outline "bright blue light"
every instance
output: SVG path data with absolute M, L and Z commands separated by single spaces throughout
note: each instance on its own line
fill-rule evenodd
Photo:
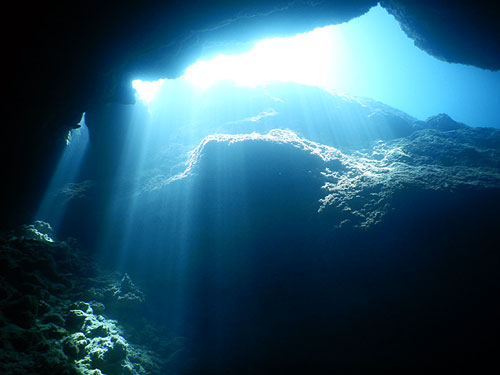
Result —
M 500 72 L 485 71 L 478 68 L 440 61 L 415 47 L 413 41 L 406 37 L 396 20 L 378 5 L 361 17 L 340 25 L 324 27 L 288 38 L 276 38 L 260 41 L 249 52 L 238 55 L 220 55 L 210 60 L 197 62 L 187 69 L 182 79 L 199 88 L 206 89 L 221 81 L 229 81 L 239 86 L 256 87 L 278 81 L 299 83 L 362 97 L 367 97 L 380 101 L 404 111 L 415 117 L 423 120 L 438 113 L 446 113 L 456 120 L 475 126 L 489 126 L 500 127 L 500 113 L 497 109 L 500 95 Z M 163 81 L 153 82 L 134 81 L 133 85 L 137 90 L 139 99 L 148 104 L 153 100 Z

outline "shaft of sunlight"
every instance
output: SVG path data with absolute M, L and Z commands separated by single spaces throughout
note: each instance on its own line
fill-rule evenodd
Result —
M 89 131 L 85 123 L 85 112 L 79 124 L 79 128 L 71 130 L 68 135 L 67 144 L 43 198 L 37 213 L 34 219 L 50 222 L 56 231 L 60 222 L 71 199 L 83 193 L 86 188 L 88 188 L 89 182 L 87 181 L 77 184 L 76 181 L 81 165 L 88 150 L 89 144 Z

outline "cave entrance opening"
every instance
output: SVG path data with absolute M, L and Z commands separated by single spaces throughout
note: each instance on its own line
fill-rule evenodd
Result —
M 497 126 L 500 120 L 500 114 L 493 109 L 497 107 L 496 99 L 500 94 L 500 72 L 491 72 L 474 67 L 440 61 L 417 48 L 401 29 L 397 21 L 379 4 L 364 15 L 343 24 L 323 27 L 291 37 L 267 39 L 256 43 L 250 51 L 237 55 L 219 55 L 209 60 L 201 60 L 186 69 L 185 74 L 176 80 L 164 79 L 152 82 L 134 81 L 133 85 L 137 92 L 138 99 L 150 105 L 158 94 L 173 81 L 178 81 L 195 87 L 201 91 L 209 89 L 220 84 L 230 84 L 247 87 L 260 87 L 277 82 L 289 82 L 317 87 L 353 96 L 370 98 L 399 109 L 422 121 L 438 113 L 446 113 L 458 121 L 477 126 Z

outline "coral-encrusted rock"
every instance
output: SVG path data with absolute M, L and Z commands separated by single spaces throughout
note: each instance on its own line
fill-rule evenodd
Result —
M 127 342 L 124 331 L 117 326 L 117 322 L 99 314 L 105 311 L 104 303 L 95 301 L 89 303 L 81 300 L 82 296 L 91 288 L 99 284 L 91 279 L 95 271 L 92 260 L 88 259 L 85 253 L 80 253 L 77 247 L 61 242 L 50 242 L 41 237 L 29 238 L 20 235 L 25 227 L 0 236 L 0 264 L 4 265 L 0 278 L 0 375 L 38 374 L 81 375 L 133 375 L 160 374 L 161 360 L 150 351 Z M 116 304 L 118 298 L 144 301 L 144 296 L 135 287 L 129 278 L 125 277 L 117 283 L 116 278 L 106 290 Z M 102 277 L 105 281 L 99 285 L 109 285 L 107 277 Z
M 95 301 L 92 301 L 90 304 L 94 312 L 100 314 L 98 313 L 103 313 L 105 310 L 105 306 L 103 303 Z
M 59 314 L 55 313 L 51 314 L 47 314 L 42 318 L 41 322 L 44 324 L 54 323 L 56 325 L 60 326 L 64 326 L 65 322 L 64 318 Z
M 66 319 L 66 329 L 68 329 L 68 331 L 73 332 L 81 331 L 83 327 L 85 321 L 88 317 L 89 315 L 81 310 L 70 310 Z
M 136 313 L 144 306 L 145 300 L 144 294 L 140 291 L 132 281 L 128 274 L 124 274 L 119 282 L 110 282 L 109 286 L 105 288 L 93 288 L 87 293 L 87 297 L 94 300 L 91 303 L 96 310 L 96 312 L 101 312 L 108 311 L 113 314 L 119 316 L 123 319 L 133 318 Z
M 92 314 L 93 312 L 93 308 L 92 310 L 91 304 L 88 303 L 83 301 L 79 301 L 73 304 L 74 309 L 82 310 L 83 311 L 88 314 Z
M 110 320 L 101 315 L 96 315 L 89 303 L 78 301 L 70 306 L 82 308 L 69 311 L 66 322 L 67 326 L 78 331 L 64 338 L 63 343 L 63 350 L 70 360 L 74 362 L 81 374 L 107 374 L 132 375 L 152 373 L 151 369 L 158 368 L 150 353 L 135 347 L 127 342 L 121 329 L 116 325 L 116 321 Z M 148 372 L 143 368 L 149 368 Z
M 95 337 L 104 337 L 108 335 L 110 333 L 108 328 L 103 324 L 99 324 L 97 325 L 93 325 L 89 326 L 86 330 L 87 334 L 87 336 L 92 338 Z
M 40 330 L 43 335 L 48 339 L 53 339 L 58 340 L 68 336 L 68 331 L 61 326 L 51 323 L 50 324 L 42 325 L 40 326 Z
M 53 230 L 50 224 L 42 221 L 37 220 L 33 224 L 29 225 L 23 225 L 19 227 L 16 231 L 16 235 L 24 239 L 29 239 L 41 241 L 46 242 L 50 242 L 48 243 L 54 242 L 53 235 Z
M 120 282 L 113 295 L 115 299 L 116 307 L 121 310 L 131 310 L 129 309 L 137 310 L 144 302 L 144 296 L 142 292 L 138 289 L 132 281 L 128 274 L 124 274 Z
M 106 372 L 118 371 L 120 368 L 127 355 L 127 346 L 128 346 L 122 337 L 115 335 L 110 337 L 100 338 L 92 341 L 90 351 L 90 356 L 93 369 L 94 368 L 98 368 Z
M 66 355 L 71 359 L 76 359 L 81 358 L 86 355 L 88 351 L 86 349 L 89 344 L 90 340 L 89 341 L 82 332 L 78 332 L 71 335 L 64 340 L 63 345 L 63 349 Z

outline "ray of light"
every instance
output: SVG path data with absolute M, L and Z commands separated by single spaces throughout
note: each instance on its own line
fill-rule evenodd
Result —
M 77 183 L 76 179 L 81 165 L 88 150 L 89 144 L 89 132 L 85 122 L 85 115 L 83 113 L 79 128 L 71 130 L 68 135 L 66 147 L 55 171 L 52 177 L 35 217 L 36 220 L 43 220 L 49 222 L 57 232 L 58 225 L 66 209 L 67 205 L 71 199 L 82 194 L 89 186 L 89 181 L 82 181 Z

